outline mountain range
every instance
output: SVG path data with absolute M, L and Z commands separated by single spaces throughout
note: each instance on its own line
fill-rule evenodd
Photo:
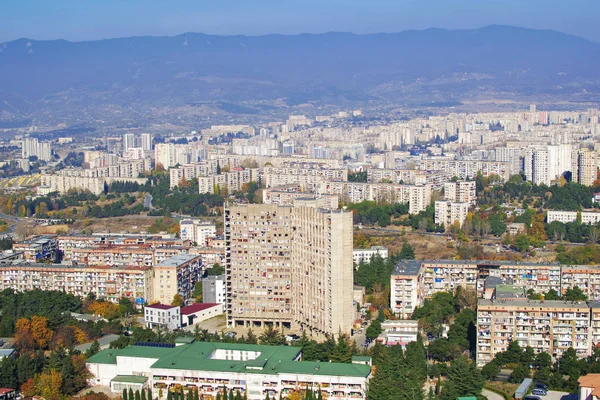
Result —
M 322 34 L 248 36 L 222 36 L 188 33 L 172 37 L 134 37 L 81 42 L 60 40 L 44 41 L 22 39 L 0 44 L 0 118 L 15 118 L 64 107 L 82 110 L 110 106 L 143 109 L 150 107 L 174 107 L 205 102 L 281 101 L 288 106 L 308 102 L 369 102 L 419 99 L 456 100 L 485 93 L 513 97 L 537 95 L 573 98 L 578 101 L 598 101 L 600 90 L 600 44 L 555 31 L 526 29 L 507 26 L 489 26 L 480 29 L 464 30 L 431 29 L 387 34 L 326 33 Z

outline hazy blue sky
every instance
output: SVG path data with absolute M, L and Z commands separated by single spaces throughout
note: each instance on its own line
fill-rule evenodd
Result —
M 218 34 L 313 33 L 332 31 L 346 31 L 358 33 L 388 32 L 435 27 L 456 29 L 480 27 L 491 24 L 503 24 L 542 29 L 552 29 L 574 34 L 600 42 L 600 30 L 596 27 L 600 19 L 600 0 L 0 0 L 0 42 L 21 38 L 85 40 L 140 35 L 174 35 L 186 32 L 198 32 Z

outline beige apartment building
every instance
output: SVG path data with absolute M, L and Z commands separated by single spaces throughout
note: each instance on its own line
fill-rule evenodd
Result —
M 153 271 L 151 267 L 109 267 L 105 266 L 87 267 L 66 266 L 59 264 L 23 263 L 21 264 L 6 264 L 0 265 L 0 290 L 11 289 L 19 291 L 25 291 L 37 289 L 42 290 L 60 290 L 73 295 L 83 297 L 93 292 L 97 297 L 115 302 L 124 297 L 141 304 L 154 299 L 153 292 Z
M 522 348 L 529 346 L 533 348 L 535 353 L 546 352 L 556 360 L 569 348 L 574 348 L 580 358 L 591 355 L 592 346 L 596 344 L 591 338 L 598 335 L 591 326 L 593 322 L 591 309 L 585 302 L 539 301 L 520 299 L 518 300 L 482 300 L 478 301 L 477 318 L 477 338 L 476 361 L 478 366 L 483 366 L 494 358 L 496 354 L 507 349 L 511 341 L 517 341 Z
M 287 328 L 300 327 L 323 333 L 350 332 L 354 316 L 353 299 L 352 216 L 349 212 L 316 208 L 313 201 L 305 201 L 292 207 L 272 205 L 248 205 L 228 207 L 225 212 L 226 267 L 227 287 L 227 316 L 229 326 L 261 326 L 271 324 Z
M 165 260 L 159 263 L 154 266 L 154 286 L 153 290 L 154 296 L 154 300 L 164 304 L 170 304 L 176 294 L 180 294 L 184 299 L 190 298 L 194 289 L 195 284 L 200 280 L 201 270 L 201 257 L 196 255 L 181 254 Z

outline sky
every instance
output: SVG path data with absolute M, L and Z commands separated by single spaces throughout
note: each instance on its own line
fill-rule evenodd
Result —
M 170 36 L 188 32 L 200 32 L 210 34 L 236 34 L 257 35 L 273 33 L 290 34 L 338 31 L 360 33 L 393 32 L 434 27 L 452 29 L 471 29 L 493 24 L 511 25 L 537 29 L 551 29 L 580 36 L 600 43 L 600 30 L 596 27 L 600 18 L 600 0 L 594 0 L 0 0 L 0 43 L 25 37 L 38 40 L 59 39 L 78 41 L 142 35 Z

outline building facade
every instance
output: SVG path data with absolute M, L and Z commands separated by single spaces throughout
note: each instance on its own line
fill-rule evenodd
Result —
M 277 326 L 289 327 L 293 324 L 322 332 L 335 333 L 340 329 L 344 332 L 350 332 L 353 317 L 352 300 L 352 214 L 348 212 L 325 210 L 312 207 L 308 204 L 291 207 L 281 207 L 274 205 L 247 205 L 227 208 L 225 212 L 225 237 L 226 245 L 227 309 L 228 323 L 232 326 L 261 326 L 266 323 L 273 323 Z

